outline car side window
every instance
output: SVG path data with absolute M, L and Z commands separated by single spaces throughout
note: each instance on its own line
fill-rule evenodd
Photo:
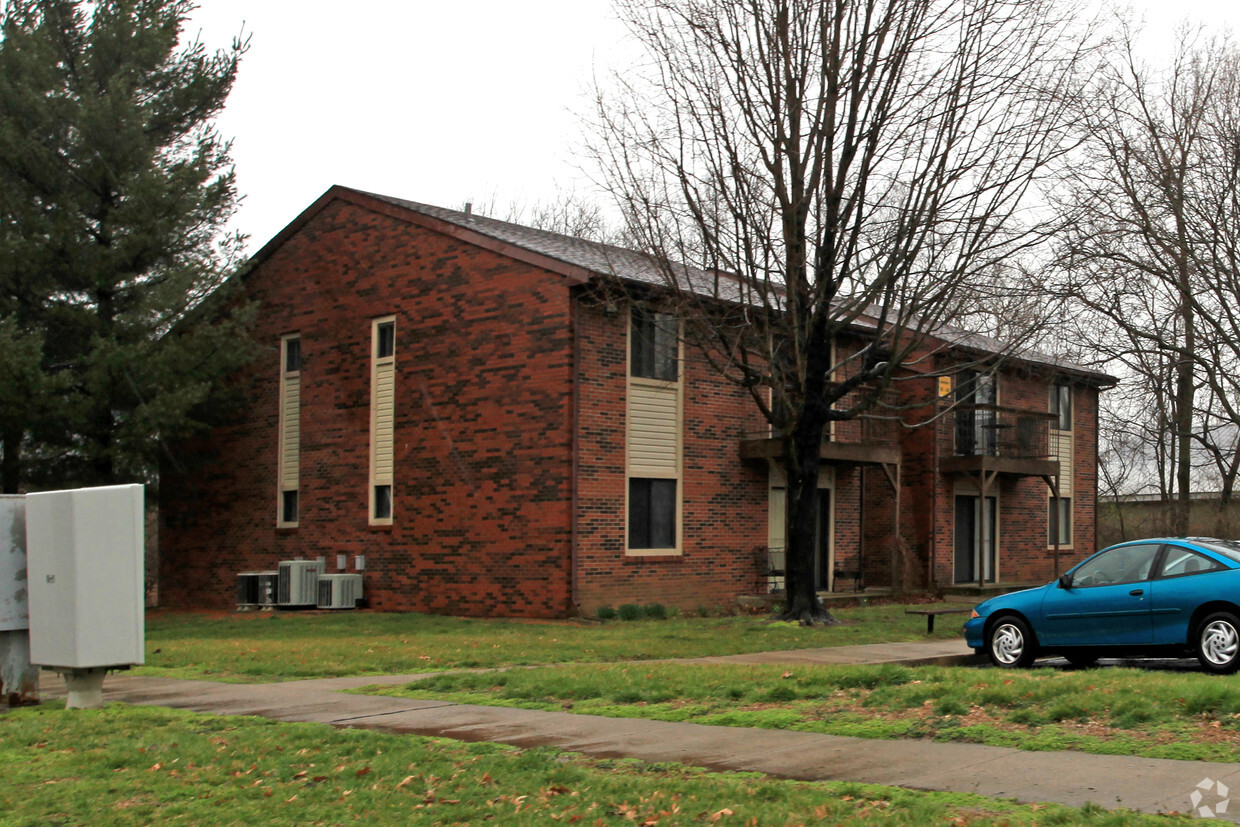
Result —
M 1225 568 L 1222 564 L 1188 549 L 1177 546 L 1168 546 L 1166 555 L 1162 565 L 1161 577 L 1177 577 L 1213 571 Z
M 1111 549 L 1096 556 L 1080 566 L 1073 572 L 1072 585 L 1076 587 L 1089 587 L 1139 582 L 1149 579 L 1152 568 L 1160 547 L 1158 544 L 1139 544 Z

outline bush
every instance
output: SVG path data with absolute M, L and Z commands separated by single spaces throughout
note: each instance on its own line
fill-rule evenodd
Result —
M 616 609 L 610 606 L 601 606 L 596 609 L 596 616 L 601 620 L 609 620 L 617 617 L 617 613 Z
M 644 615 L 649 618 L 662 620 L 667 618 L 668 614 L 666 609 L 662 604 L 656 603 L 646 605 L 642 609 Z
M 624 604 L 618 607 L 618 613 L 621 620 L 628 621 L 636 620 L 642 616 L 642 610 L 640 606 L 636 604 Z

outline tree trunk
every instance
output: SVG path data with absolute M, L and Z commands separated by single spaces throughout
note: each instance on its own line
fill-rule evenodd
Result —
M 1183 327 L 1183 350 L 1179 352 L 1176 367 L 1176 395 L 1175 430 L 1177 445 L 1177 499 L 1173 514 L 1173 534 L 1177 536 L 1187 536 L 1189 532 L 1189 516 L 1192 481 L 1192 455 L 1195 383 L 1193 358 L 1196 354 L 1195 320 L 1193 308 L 1193 296 L 1188 264 L 1182 258 L 1179 264 L 1180 316 Z
M 817 584 L 814 577 L 814 561 L 818 535 L 818 485 L 821 462 L 820 453 L 823 436 L 830 418 L 830 410 L 824 399 L 830 348 L 816 339 L 826 339 L 821 319 L 816 319 L 807 349 L 806 397 L 791 440 L 790 461 L 786 463 L 788 513 L 785 552 L 787 604 L 778 619 L 797 621 L 804 625 L 838 623 L 817 597 Z
M 0 493 L 7 494 L 18 494 L 21 480 L 21 446 L 24 434 L 19 430 L 6 429 L 3 434 L 2 447 L 3 455 L 0 459 Z

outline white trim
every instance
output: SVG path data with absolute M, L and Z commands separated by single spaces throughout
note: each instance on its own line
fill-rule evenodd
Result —
M 394 460 L 395 398 L 396 390 L 395 341 L 392 356 L 378 357 L 379 333 L 381 326 L 392 324 L 395 339 L 395 314 L 372 319 L 370 356 L 371 369 L 370 422 L 370 463 L 368 479 L 367 502 L 368 521 L 370 525 L 392 525 L 395 509 Z M 385 518 L 375 518 L 375 491 L 377 486 L 390 486 L 391 513 Z
M 276 522 L 277 529 L 298 527 L 302 508 L 299 489 L 300 467 L 300 390 L 301 386 L 300 355 L 301 338 L 299 333 L 281 335 L 279 356 L 280 374 L 278 394 Z M 297 494 L 297 520 L 284 521 L 284 493 L 291 490 Z M 299 352 L 298 371 L 286 371 L 289 342 L 298 341 Z
M 622 516 L 622 529 L 624 541 L 624 555 L 633 557 L 678 556 L 683 554 L 684 545 L 683 528 L 684 479 L 683 468 L 684 434 L 684 359 L 683 322 L 677 321 L 677 379 L 672 381 L 632 376 L 633 314 L 630 306 L 626 332 L 625 457 L 624 496 Z M 668 479 L 676 481 L 675 526 L 675 546 L 668 548 L 630 548 L 629 541 L 630 503 L 629 496 L 631 479 Z M 674 456 L 654 465 L 639 465 L 634 463 L 632 456 L 634 443 L 633 388 L 674 394 L 674 422 L 669 426 L 672 431 Z

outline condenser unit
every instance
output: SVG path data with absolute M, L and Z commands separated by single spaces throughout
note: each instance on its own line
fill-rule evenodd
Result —
M 318 580 L 323 570 L 323 562 L 319 560 L 280 561 L 278 573 L 278 598 L 277 605 L 284 607 L 313 606 L 317 604 Z
M 362 597 L 363 579 L 361 574 L 328 574 L 320 576 L 318 583 L 318 598 L 317 607 L 321 609 L 354 609 Z
M 250 609 L 276 606 L 279 575 L 278 571 L 254 571 L 239 573 L 237 583 L 237 601 L 238 609 Z

